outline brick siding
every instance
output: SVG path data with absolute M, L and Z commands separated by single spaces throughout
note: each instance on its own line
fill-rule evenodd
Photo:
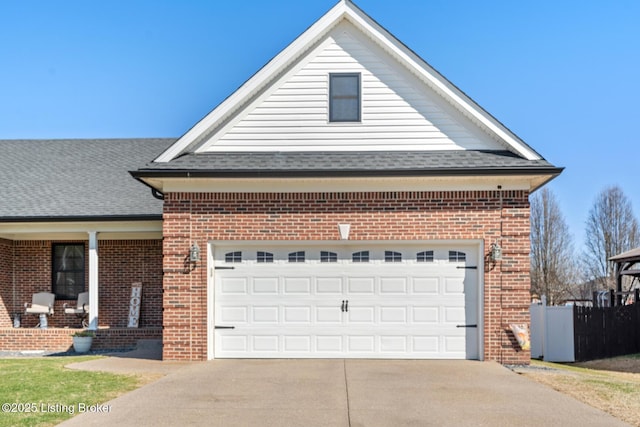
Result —
M 508 327 L 510 323 L 529 323 L 530 280 L 529 275 L 529 212 L 528 191 L 453 191 L 445 192 L 287 193 L 169 193 L 165 195 L 163 226 L 164 309 L 163 358 L 169 360 L 205 360 L 207 355 L 206 316 L 207 287 L 206 268 L 188 269 L 185 264 L 190 245 L 195 242 L 203 249 L 209 240 L 339 240 L 337 223 L 351 223 L 350 240 L 417 240 L 482 239 L 486 250 L 499 238 L 503 251 L 503 260 L 494 265 L 486 259 L 484 277 L 484 358 L 507 364 L 529 363 L 530 352 L 520 350 Z

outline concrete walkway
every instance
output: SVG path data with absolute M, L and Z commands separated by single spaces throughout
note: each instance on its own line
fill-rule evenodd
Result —
M 235 426 L 474 426 L 625 426 L 622 422 L 604 413 L 527 379 L 496 363 L 467 361 L 297 360 L 221 360 L 189 364 L 177 364 L 139 359 L 127 362 L 124 358 L 108 358 L 98 361 L 84 362 L 87 369 L 98 369 L 101 361 L 103 370 L 123 372 L 136 366 L 168 374 L 161 379 L 107 403 L 108 412 L 79 414 L 61 426 L 151 426 L 170 425 Z

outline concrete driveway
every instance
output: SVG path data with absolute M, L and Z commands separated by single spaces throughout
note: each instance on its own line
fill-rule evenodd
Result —
M 625 426 L 622 422 L 604 413 L 527 379 L 496 363 L 467 361 L 336 360 L 218 360 L 193 364 L 180 368 L 163 378 L 108 403 L 108 412 L 82 414 L 60 425 L 67 426 L 152 426 L 175 425 L 229 426 L 512 426 Z

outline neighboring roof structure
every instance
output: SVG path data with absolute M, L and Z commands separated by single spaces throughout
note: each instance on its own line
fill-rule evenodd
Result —
M 620 262 L 620 263 L 632 261 L 640 262 L 640 247 L 623 253 L 613 256 L 608 259 L 611 261 Z
M 0 222 L 49 221 L 131 219 L 161 219 L 163 201 L 153 198 L 148 189 L 131 179 L 128 172 L 151 160 L 176 140 L 166 139 L 13 140 L 0 140 L 0 186 L 3 196 L 0 205 Z

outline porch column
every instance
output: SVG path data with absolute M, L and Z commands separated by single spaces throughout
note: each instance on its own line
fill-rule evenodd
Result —
M 98 246 L 97 231 L 89 231 L 89 308 L 89 324 L 88 328 L 95 331 L 98 327 L 98 251 Z

